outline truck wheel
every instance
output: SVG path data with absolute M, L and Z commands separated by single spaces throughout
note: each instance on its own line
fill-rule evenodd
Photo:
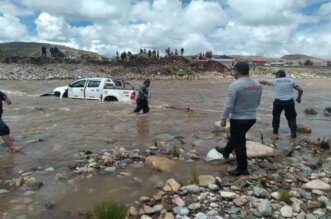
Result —
M 115 97 L 111 96 L 108 97 L 107 98 L 106 96 L 105 101 L 114 102 L 119 100 Z

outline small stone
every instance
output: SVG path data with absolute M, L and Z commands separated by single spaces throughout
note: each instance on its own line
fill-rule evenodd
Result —
M 144 204 L 143 209 L 146 215 L 147 214 L 153 214 L 155 212 L 154 209 L 147 205 L 145 205 Z
M 173 209 L 173 213 L 178 214 L 183 216 L 184 215 L 188 215 L 189 213 L 189 209 L 185 207 L 174 207 Z
M 214 184 L 216 181 L 215 177 L 210 175 L 201 175 L 197 178 L 199 178 L 199 185 L 202 186 L 208 186 L 210 184 Z
M 150 201 L 150 198 L 146 196 L 142 196 L 139 198 L 140 202 L 146 202 Z
M 161 204 L 157 204 L 159 205 L 155 205 L 153 208 L 154 212 L 161 212 L 163 208 L 163 205 Z
M 174 215 L 173 214 L 168 212 L 168 213 L 165 214 L 164 219 L 175 219 Z
M 36 182 L 37 184 L 37 179 L 34 177 L 32 177 L 28 179 L 25 183 L 26 185 L 30 187 L 34 185 Z
M 215 184 L 208 184 L 208 188 L 212 191 L 217 191 L 215 192 L 219 191 L 219 186 Z
M 237 194 L 233 192 L 221 191 L 220 193 L 222 198 L 227 199 L 232 199 L 236 198 Z
M 199 186 L 195 185 L 189 185 L 183 188 L 184 189 L 190 192 L 191 193 L 199 193 L 201 190 Z
M 180 187 L 181 187 L 180 184 L 174 179 L 172 178 L 166 181 L 168 182 L 165 183 L 165 187 L 169 187 L 168 188 L 170 187 L 171 191 L 176 192 L 177 192 Z M 167 191 L 166 189 L 165 191 Z
M 210 207 L 214 208 L 218 208 L 216 207 L 220 206 L 216 203 L 210 203 Z
M 289 206 L 283 206 L 280 210 L 282 217 L 292 217 L 293 215 L 293 209 Z
M 139 210 L 136 208 L 137 207 L 131 206 L 128 211 L 129 213 L 129 215 L 136 216 L 139 214 Z
M 248 200 L 241 196 L 239 197 L 234 199 L 233 202 L 236 206 L 240 206 L 239 207 L 247 204 Z
M 56 170 L 52 167 L 48 167 L 50 168 L 46 168 L 45 171 L 48 172 L 52 172 Z
M 201 208 L 201 204 L 198 202 L 196 203 L 192 203 L 187 207 L 191 210 L 196 210 Z
M 269 200 L 263 199 L 265 200 L 262 200 L 258 208 L 259 212 L 264 216 L 266 217 L 270 217 L 272 214 L 272 209 L 271 204 Z
M 171 201 L 179 207 L 181 207 L 185 206 L 185 202 L 179 197 L 176 197 Z
M 24 192 L 25 197 L 26 196 L 30 196 L 35 194 L 35 191 L 29 191 L 31 190 Z
M 209 217 L 205 214 L 201 212 L 200 212 L 196 214 L 194 219 L 208 219 Z
M 143 215 L 139 218 L 142 219 L 152 219 L 152 218 L 146 215 Z
M 305 219 L 305 213 L 304 212 L 300 212 L 297 216 L 296 219 Z
M 253 190 L 254 197 L 255 196 L 259 198 L 267 198 L 269 195 L 269 193 L 265 190 L 259 187 L 254 187 Z
M 0 196 L 1 194 L 5 194 L 9 193 L 9 191 L 5 189 L 0 189 Z

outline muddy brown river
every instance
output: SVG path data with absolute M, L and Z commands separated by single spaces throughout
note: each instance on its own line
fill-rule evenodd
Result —
M 0 148 L 0 180 L 6 180 L 19 177 L 19 170 L 42 169 L 53 167 L 55 171 L 37 173 L 36 177 L 44 183 L 43 188 L 39 190 L 31 197 L 24 196 L 24 192 L 21 188 L 13 189 L 4 187 L 0 188 L 10 190 L 10 194 L 0 195 L 0 216 L 6 211 L 5 218 L 15 218 L 20 215 L 26 215 L 30 218 L 85 218 L 81 214 L 92 208 L 97 201 L 111 199 L 131 203 L 143 195 L 149 196 L 157 191 L 154 187 L 154 179 L 164 180 L 171 177 L 187 174 L 189 165 L 193 165 L 197 168 L 199 173 L 218 175 L 222 177 L 228 177 L 226 172 L 230 165 L 210 165 L 201 160 L 191 164 L 179 162 L 178 167 L 174 171 L 159 173 L 143 168 L 128 167 L 115 174 L 103 176 L 97 176 L 70 184 L 55 179 L 56 174 L 68 171 L 67 166 L 75 161 L 74 154 L 82 150 L 99 151 L 103 149 L 124 147 L 130 149 L 138 148 L 144 150 L 154 144 L 155 136 L 166 134 L 184 137 L 188 148 L 197 139 L 204 143 L 194 148 L 203 159 L 209 149 L 217 145 L 223 145 L 226 141 L 215 141 L 213 130 L 215 121 L 219 120 L 227 87 L 232 80 L 170 81 L 152 81 L 151 87 L 152 95 L 150 102 L 150 113 L 146 116 L 130 114 L 135 106 L 128 104 L 87 100 L 61 99 L 51 96 L 39 98 L 39 94 L 49 91 L 58 86 L 69 84 L 70 81 L 53 81 L 0 81 L 0 90 L 6 93 L 12 99 L 13 105 L 4 105 L 4 111 L 3 118 L 10 128 L 16 144 L 24 146 L 24 154 L 10 155 L 3 144 Z M 314 138 L 331 138 L 331 118 L 323 116 L 323 109 L 331 105 L 330 86 L 331 79 L 297 80 L 304 90 L 302 103 L 296 106 L 299 124 L 308 124 L 314 132 L 305 135 Z M 270 87 L 265 86 L 256 124 L 248 134 L 258 141 L 261 131 L 264 136 L 265 143 L 270 143 L 271 127 L 272 91 Z M 288 149 L 289 137 L 289 131 L 285 117 L 282 115 L 280 132 L 279 149 Z M 37 203 L 42 206 L 46 203 L 56 203 L 55 207 L 49 210 L 38 210 Z M 304 115 L 304 109 L 308 107 L 312 107 L 319 113 L 316 115 Z M 133 81 L 134 86 L 138 87 L 140 82 Z M 184 109 L 190 107 L 193 111 L 188 112 Z M 137 183 L 136 177 L 143 183 Z M 124 171 L 128 174 L 117 174 Z M 176 106 L 170 108 L 166 106 Z

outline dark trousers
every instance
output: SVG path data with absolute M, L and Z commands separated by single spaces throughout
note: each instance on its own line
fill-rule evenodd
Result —
M 137 105 L 135 110 L 134 111 L 135 113 L 139 113 L 141 109 L 142 111 L 143 109 L 143 113 L 148 113 L 149 111 L 148 100 L 146 99 L 137 98 L 136 103 Z
M 288 122 L 288 125 L 291 131 L 291 135 L 292 137 L 296 137 L 296 132 L 297 128 L 296 119 L 297 114 L 295 110 L 295 104 L 293 99 L 289 100 L 280 100 L 276 99 L 273 104 L 273 121 L 272 119 L 273 132 L 274 134 L 278 134 L 278 132 L 280 121 L 280 117 L 283 110 L 285 111 L 285 116 Z
M 251 120 L 239 120 L 231 119 L 230 122 L 230 132 L 231 136 L 224 150 L 225 153 L 228 154 L 232 153 L 233 149 L 235 152 L 238 166 L 237 167 L 238 170 L 247 170 L 247 159 L 246 138 L 246 134 L 249 129 L 254 125 L 256 121 L 255 119 Z

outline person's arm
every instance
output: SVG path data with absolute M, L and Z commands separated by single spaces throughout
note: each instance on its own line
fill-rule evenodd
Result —
M 296 101 L 297 103 L 301 103 L 301 98 L 303 93 L 303 89 L 298 85 L 296 86 L 295 87 L 296 91 L 297 89 L 298 95 Z
M 236 97 L 236 89 L 232 86 L 230 84 L 229 90 L 228 88 L 228 93 L 224 104 L 224 108 L 223 113 L 221 117 L 221 126 L 224 127 L 226 126 L 226 120 L 229 115 L 232 111 Z
M 261 92 L 260 90 L 259 96 L 257 102 L 257 106 L 259 106 L 261 101 L 262 93 L 262 86 L 260 86 Z
M 265 80 L 259 80 L 259 83 L 262 85 L 271 85 L 271 83 L 269 81 Z

